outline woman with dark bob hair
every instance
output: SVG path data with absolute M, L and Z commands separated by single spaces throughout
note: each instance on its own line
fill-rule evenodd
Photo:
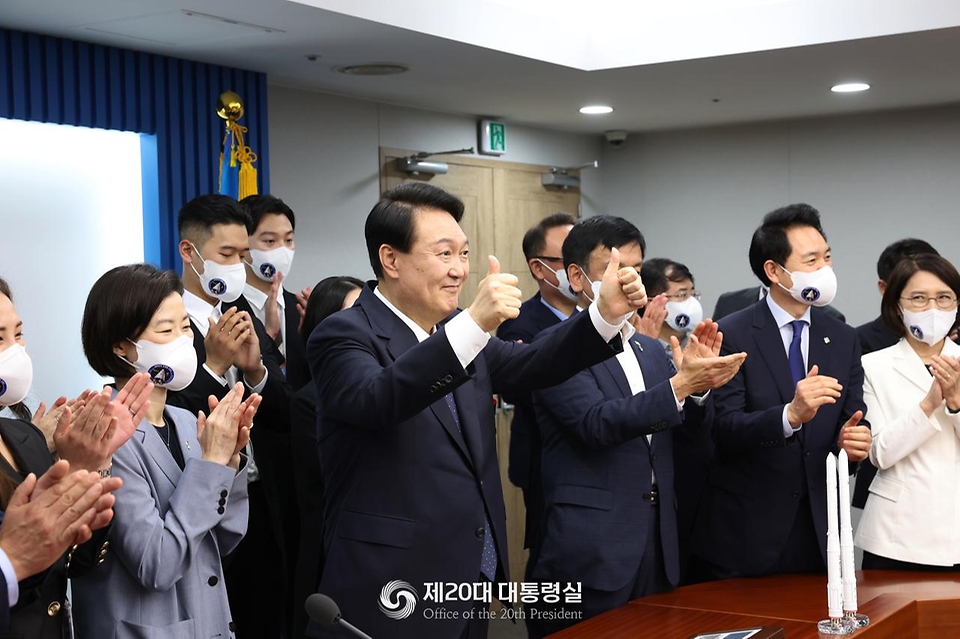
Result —
M 82 639 L 135 638 L 193 639 L 234 636 L 220 558 L 234 549 L 245 533 L 248 516 L 247 484 L 242 453 L 260 400 L 254 393 L 244 402 L 242 384 L 238 384 L 219 402 L 211 397 L 208 417 L 166 405 L 167 390 L 180 390 L 191 382 L 198 366 L 190 322 L 181 297 L 182 285 L 176 274 L 141 263 L 111 269 L 95 283 L 86 301 L 81 330 L 83 349 L 90 365 L 102 375 L 114 378 L 118 386 L 137 372 L 146 372 L 155 384 L 144 419 L 139 422 L 131 439 L 114 454 L 113 474 L 124 480 L 114 508 L 116 516 L 110 538 L 111 552 L 97 572 L 73 582 L 77 636 Z
M 300 514 L 299 548 L 294 580 L 294 601 L 301 602 L 316 591 L 322 567 L 321 545 L 323 536 L 324 506 L 324 495 L 316 428 L 316 405 L 314 384 L 310 382 L 297 392 L 291 403 L 291 442 L 293 454 L 293 470 L 297 503 Z M 354 304 L 364 284 L 361 280 L 347 276 L 332 276 L 323 279 L 312 289 L 300 329 L 303 344 L 308 343 L 311 332 L 327 317 Z M 295 607 L 293 637 L 304 637 L 308 618 L 302 604 Z
M 901 260 L 890 276 L 882 299 L 881 316 L 885 324 L 902 338 L 896 345 L 863 356 L 865 401 L 873 435 L 869 459 L 879 470 L 869 488 L 870 494 L 857 530 L 856 543 L 864 549 L 863 569 L 954 571 L 960 569 L 960 536 L 955 525 L 960 515 L 960 347 L 947 337 L 958 325 L 957 309 L 960 292 L 960 274 L 950 262 L 938 255 L 922 254 Z

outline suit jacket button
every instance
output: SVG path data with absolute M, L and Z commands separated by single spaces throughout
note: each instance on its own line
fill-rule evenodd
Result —
M 50 603 L 47 609 L 47 614 L 51 617 L 57 616 L 61 609 L 61 604 L 57 601 L 53 601 L 55 602 Z
M 798 498 L 800 497 L 800 493 L 799 491 L 795 491 L 792 493 L 792 497 L 794 498 Z
M 223 506 L 219 506 L 217 510 L 218 514 L 222 515 L 223 513 L 224 515 L 225 510 Z
M 475 533 L 476 537 L 481 538 L 483 538 L 485 534 L 485 529 L 484 527 L 480 527 L 476 529 Z
M 216 586 L 218 583 L 218 577 L 214 575 L 214 576 L 209 577 L 208 581 L 208 585 L 212 587 Z
M 448 383 L 452 382 L 453 378 L 452 375 L 447 374 L 443 380 L 444 382 Z
M 230 621 L 228 625 L 228 629 L 232 632 L 236 632 L 236 625 L 234 621 Z
M 228 491 L 224 489 L 224 490 L 221 491 L 220 496 L 221 498 L 226 499 L 228 496 Z

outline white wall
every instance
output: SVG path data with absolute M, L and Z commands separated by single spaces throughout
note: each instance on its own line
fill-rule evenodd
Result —
M 105 381 L 90 368 L 82 352 L 80 326 L 87 295 L 94 282 L 111 267 L 144 260 L 140 134 L 78 127 L 0 119 L 0 192 L 4 193 L 5 205 L 0 210 L 0 223 L 5 239 L 0 273 L 11 285 L 17 312 L 24 323 L 24 340 L 34 365 L 34 390 L 37 398 L 50 404 L 60 395 L 74 397 L 86 388 L 99 390 Z
M 363 241 L 363 226 L 366 216 L 379 197 L 379 147 L 440 151 L 477 146 L 476 122 L 474 118 L 399 107 L 277 86 L 269 86 L 271 193 L 284 199 L 297 213 L 297 254 L 287 287 L 291 289 L 312 285 L 325 276 L 344 274 L 365 278 L 372 277 Z M 557 133 L 508 123 L 507 143 L 508 153 L 499 159 L 514 162 L 570 166 L 600 158 L 602 137 Z M 581 195 L 583 216 L 595 214 L 599 209 L 600 169 L 583 170 Z
M 910 236 L 926 239 L 955 264 L 960 264 L 960 247 L 956 240 L 960 231 L 960 105 L 940 108 L 823 119 L 816 119 L 631 136 L 623 149 L 603 148 L 601 212 L 625 217 L 635 222 L 647 238 L 649 257 L 667 257 L 686 263 L 695 274 L 707 314 L 711 314 L 717 297 L 724 291 L 757 285 L 746 258 L 750 237 L 765 213 L 786 203 L 805 202 L 819 208 L 832 249 L 840 286 L 835 304 L 855 326 L 879 314 L 875 266 L 880 252 L 888 243 Z

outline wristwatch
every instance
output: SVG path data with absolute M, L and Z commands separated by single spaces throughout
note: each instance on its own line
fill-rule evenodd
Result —
M 97 471 L 101 479 L 107 478 L 112 476 L 112 464 L 105 469 L 101 469 Z

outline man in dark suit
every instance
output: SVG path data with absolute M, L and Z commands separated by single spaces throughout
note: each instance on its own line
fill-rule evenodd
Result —
M 579 373 L 559 385 L 534 392 L 534 403 L 542 434 L 545 513 L 541 554 L 532 574 L 534 582 L 582 583 L 582 600 L 579 604 L 539 602 L 531 607 L 549 613 L 537 616 L 532 636 L 542 637 L 643 596 L 671 589 L 679 583 L 680 567 L 674 486 L 673 433 L 688 429 L 693 439 L 706 438 L 709 425 L 703 392 L 726 383 L 736 372 L 746 356 L 742 354 L 719 357 L 720 338 L 713 322 L 698 324 L 684 353 L 675 337 L 672 342 L 678 370 L 657 339 L 638 334 L 629 323 L 621 334 L 625 350 L 620 354 Z M 589 306 L 594 295 L 591 282 L 598 281 L 606 268 L 613 248 L 619 249 L 621 264 L 641 268 L 646 242 L 637 227 L 622 218 L 596 215 L 573 227 L 562 248 L 568 277 L 583 306 Z M 549 612 L 579 613 L 574 619 Z M 554 329 L 549 329 L 537 339 L 549 339 Z
M 283 282 L 289 274 L 294 258 L 296 217 L 293 210 L 282 200 L 273 195 L 258 195 L 247 196 L 240 203 L 250 217 L 248 255 L 246 259 L 246 284 L 243 295 L 254 315 L 263 325 L 267 336 L 272 339 L 283 363 L 283 372 L 294 394 L 310 381 L 304 344 L 299 333 L 300 316 L 295 295 L 283 288 Z M 274 475 L 276 487 L 268 497 L 272 520 L 280 524 L 273 532 L 281 536 L 285 559 L 286 576 L 283 600 L 286 604 L 285 627 L 292 628 L 294 615 L 303 608 L 303 601 L 297 602 L 292 595 L 299 547 L 300 514 L 297 507 L 290 434 L 285 433 L 269 433 L 269 474 Z
M 862 395 L 863 372 L 860 362 L 860 347 L 853 329 L 820 310 L 836 293 L 836 278 L 831 267 L 831 253 L 821 227 L 819 213 L 807 204 L 796 204 L 770 212 L 753 235 L 749 255 L 752 270 L 770 291 L 769 296 L 719 322 L 723 337 L 722 352 L 747 352 L 746 363 L 729 383 L 714 392 L 715 410 L 713 433 L 715 452 L 698 516 L 693 549 L 704 562 L 706 577 L 725 578 L 793 572 L 822 572 L 825 568 L 826 508 L 825 469 L 827 453 L 844 447 L 852 463 L 866 458 L 871 440 L 869 428 L 858 424 L 865 410 Z
M 763 286 L 741 289 L 721 294 L 716 304 L 713 319 L 717 322 L 722 318 L 753 305 L 768 295 L 768 287 Z M 846 322 L 845 315 L 831 305 L 827 305 L 822 308 L 826 313 L 842 322 Z
M 168 393 L 168 402 L 195 413 L 209 410 L 207 398 L 212 395 L 221 399 L 236 382 L 243 381 L 249 392 L 259 393 L 262 399 L 250 447 L 257 452 L 249 456 L 247 465 L 250 511 L 247 534 L 225 565 L 225 579 L 239 639 L 279 637 L 285 621 L 283 591 L 285 566 L 280 503 L 284 489 L 279 479 L 282 467 L 289 467 L 283 456 L 283 442 L 289 429 L 291 390 L 280 368 L 280 357 L 275 344 L 242 295 L 246 280 L 244 261 L 247 257 L 250 219 L 238 202 L 226 195 L 204 195 L 185 204 L 178 214 L 179 248 L 183 264 L 184 304 L 191 320 L 198 363 L 195 379 L 185 390 Z
M 565 238 L 577 220 L 567 213 L 556 213 L 545 218 L 526 232 L 521 244 L 531 274 L 538 283 L 540 291 L 521 305 L 519 317 L 503 321 L 497 332 L 499 339 L 531 343 L 539 333 L 567 318 L 576 310 L 576 296 L 570 289 L 563 266 L 562 248 Z M 540 431 L 537 425 L 530 393 L 515 395 L 504 395 L 503 400 L 514 405 L 509 452 L 508 476 L 511 482 L 523 491 L 525 511 L 524 547 L 530 550 L 524 578 L 528 580 L 538 553 L 542 507 L 542 492 L 540 484 Z
M 354 306 L 329 317 L 314 330 L 308 344 L 308 357 L 316 384 L 322 469 L 328 496 L 324 545 L 326 560 L 319 589 L 337 601 L 345 617 L 377 637 L 486 637 L 487 620 L 481 616 L 492 597 L 504 598 L 508 568 L 504 508 L 496 451 L 493 394 L 558 383 L 575 372 L 613 355 L 620 347 L 614 339 L 627 314 L 646 300 L 636 269 L 620 267 L 616 255 L 604 274 L 598 301 L 548 338 L 529 346 L 488 336 L 505 319 L 517 316 L 520 305 L 517 277 L 501 273 L 494 257 L 469 309 L 457 312 L 458 294 L 469 271 L 467 239 L 458 223 L 463 214 L 463 202 L 440 189 L 414 181 L 387 192 L 366 218 L 366 246 L 377 281 L 367 284 Z M 477 584 L 471 596 L 450 596 L 448 585 Z M 311 636 L 332 636 L 316 623 L 307 630 Z
M 938 251 L 925 241 L 913 238 L 907 238 L 892 243 L 883 250 L 877 262 L 878 288 L 881 298 L 886 289 L 886 283 L 895 266 L 904 258 L 926 253 L 939 255 Z M 900 337 L 891 331 L 879 317 L 856 328 L 863 355 L 892 346 L 898 342 Z M 854 507 L 863 509 L 869 496 L 869 488 L 877 471 L 868 458 L 862 462 L 858 470 L 852 501 Z
M 247 271 L 244 295 L 259 320 L 263 323 L 268 336 L 274 340 L 285 363 L 284 369 L 287 380 L 295 393 L 309 381 L 309 372 L 304 345 L 297 329 L 301 319 L 295 295 L 281 286 L 289 273 L 294 258 L 296 217 L 293 210 L 281 199 L 270 195 L 250 195 L 240 202 L 252 219 L 249 237 L 249 257 L 246 261 Z

